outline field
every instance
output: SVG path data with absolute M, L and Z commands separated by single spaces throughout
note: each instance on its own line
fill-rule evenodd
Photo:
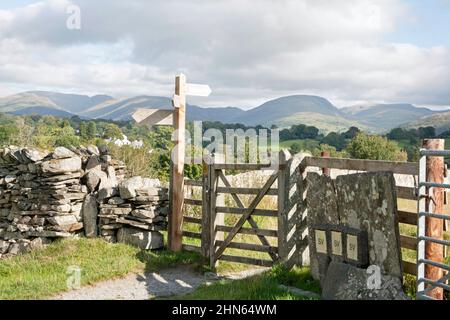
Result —
M 282 148 L 290 149 L 293 144 L 299 144 L 301 148 L 301 150 L 306 151 L 312 152 L 314 149 L 319 147 L 319 141 L 312 139 L 299 139 L 297 140 L 290 140 L 284 141 L 280 143 L 280 148 L 284 149 Z

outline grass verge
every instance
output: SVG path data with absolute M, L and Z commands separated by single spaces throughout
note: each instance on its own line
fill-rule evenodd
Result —
M 122 244 L 110 244 L 100 239 L 85 239 L 70 239 L 58 241 L 44 249 L 6 260 L 0 261 L 0 300 L 46 299 L 67 290 L 68 267 L 81 267 L 81 286 L 90 285 L 100 281 L 122 277 L 131 272 L 150 271 L 158 270 L 178 265 L 200 265 L 201 257 L 194 253 L 185 252 L 178 254 L 166 251 L 152 252 L 145 252 L 130 246 Z
M 207 285 L 200 286 L 196 291 L 187 295 L 175 297 L 175 299 L 192 300 L 311 300 L 308 298 L 302 297 L 289 292 L 279 287 L 280 284 L 290 286 L 317 293 L 320 293 L 320 285 L 311 276 L 308 268 L 297 268 L 290 271 L 278 266 L 276 266 L 265 273 L 241 280 L 223 280 Z

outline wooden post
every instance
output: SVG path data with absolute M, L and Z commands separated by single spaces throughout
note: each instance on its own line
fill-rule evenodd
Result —
M 328 168 L 322 168 L 322 171 L 323 175 L 329 177 L 331 172 L 332 171 Z M 330 158 L 330 152 L 326 151 L 322 151 L 324 152 L 321 152 L 321 157 L 324 158 Z
M 217 202 L 216 204 L 217 198 L 217 182 L 218 178 L 214 166 L 214 159 L 213 162 L 209 167 L 210 180 L 209 178 L 210 186 L 210 196 L 209 219 L 209 234 L 210 232 L 209 241 L 210 247 L 209 251 L 210 265 L 211 268 L 215 268 L 217 265 L 217 261 L 215 261 L 215 253 L 216 249 L 215 246 L 215 242 L 217 237 L 216 224 L 215 224 L 217 212 L 216 213 Z
M 184 167 L 185 145 L 186 90 L 186 77 L 182 74 L 176 77 L 175 88 L 175 95 L 178 100 L 178 104 L 174 111 L 174 118 L 175 142 L 174 150 L 172 154 L 173 169 L 172 174 L 172 193 L 171 197 L 172 207 L 172 211 L 169 217 L 169 224 L 168 231 L 169 235 L 168 239 L 169 249 L 175 252 L 178 252 L 182 250 L 182 230 L 183 216 L 184 194 Z
M 440 183 L 440 184 L 444 183 L 444 157 L 428 157 L 426 167 L 426 172 L 427 182 Z M 428 188 L 427 192 L 426 211 L 433 213 L 443 214 L 444 204 L 444 188 Z M 443 236 L 444 223 L 442 219 L 430 218 L 426 217 L 426 236 L 437 239 L 442 240 Z M 425 249 L 425 259 L 441 263 L 443 262 L 443 246 L 435 243 L 427 242 Z M 443 277 L 443 270 L 437 267 L 426 265 L 425 272 L 425 278 L 430 280 L 437 281 Z M 445 140 L 440 139 L 423 140 L 423 148 L 431 150 L 444 150 L 445 146 Z M 431 291 L 429 295 L 433 298 L 443 300 L 443 288 L 436 288 Z
M 210 170 L 211 166 L 203 159 L 203 169 L 202 184 L 203 182 L 202 191 L 202 225 L 201 229 L 202 233 L 201 238 L 201 248 L 203 257 L 207 259 L 210 257 L 211 239 L 211 234 L 210 230 L 211 222 L 211 214 L 210 216 L 211 208 L 211 180 Z
M 219 183 L 219 176 L 214 164 L 223 162 L 223 155 L 217 154 L 213 156 L 211 164 L 209 167 L 210 183 L 210 199 L 209 213 L 209 226 L 210 240 L 209 238 L 210 246 L 209 252 L 210 264 L 210 268 L 216 268 L 219 262 L 215 260 L 216 245 L 216 241 L 224 240 L 224 233 L 217 231 L 217 225 L 224 225 L 224 213 L 217 213 L 217 206 L 224 206 L 224 199 L 223 195 L 218 195 L 217 190 Z
M 278 244 L 279 262 L 288 266 L 290 249 L 288 244 L 289 240 L 288 238 L 289 234 L 289 218 L 290 186 L 290 169 L 288 165 L 291 155 L 288 150 L 281 150 L 279 154 L 279 163 L 280 169 L 278 180 Z

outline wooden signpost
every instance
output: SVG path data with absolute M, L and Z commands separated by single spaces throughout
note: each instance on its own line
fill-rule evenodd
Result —
M 182 234 L 184 191 L 185 138 L 186 122 L 186 96 L 199 96 L 206 97 L 210 95 L 212 91 L 208 85 L 194 84 L 187 84 L 185 74 L 176 75 L 175 88 L 175 93 L 172 100 L 172 105 L 175 110 L 155 109 L 138 109 L 133 115 L 133 119 L 138 123 L 150 125 L 173 125 L 174 129 L 174 148 L 172 154 L 172 161 L 170 189 L 171 205 L 171 214 L 169 215 L 168 238 L 169 249 L 173 251 L 178 252 L 182 250 Z
M 155 125 L 156 126 L 173 126 L 173 110 L 155 109 L 138 109 L 132 116 L 134 120 L 138 123 L 145 124 L 151 126 Z
M 168 244 L 171 251 L 178 252 L 182 250 L 182 232 L 184 197 L 184 178 L 185 134 L 186 112 L 186 96 L 202 96 L 206 97 L 210 95 L 211 91 L 210 87 L 206 85 L 190 84 L 186 83 L 186 79 L 185 75 L 181 74 L 176 77 L 175 86 L 175 94 L 172 101 L 174 109 L 173 123 L 175 132 L 174 137 L 175 146 L 172 157 L 171 191 L 170 189 L 172 209 L 169 218 L 169 228 L 168 226 L 169 240 Z

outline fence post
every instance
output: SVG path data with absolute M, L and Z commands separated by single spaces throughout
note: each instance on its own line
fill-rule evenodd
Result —
M 289 249 L 288 241 L 289 227 L 289 214 L 290 178 L 290 169 L 288 165 L 292 155 L 286 150 L 281 150 L 279 153 L 279 166 L 278 189 L 278 246 L 279 262 L 283 264 L 288 264 L 290 250 Z
M 182 246 L 183 234 L 182 229 L 183 219 L 184 191 L 185 137 L 185 129 L 186 93 L 186 78 L 183 74 L 176 77 L 175 88 L 175 94 L 179 97 L 180 103 L 179 108 L 175 108 L 173 119 L 174 123 L 175 136 L 175 144 L 172 156 L 173 166 L 171 180 L 171 196 L 172 210 L 169 217 L 168 236 L 168 246 L 171 251 L 178 252 L 182 250 Z
M 223 232 L 219 232 L 215 229 L 217 225 L 224 225 L 224 213 L 217 213 L 217 204 L 222 205 L 222 201 L 223 197 L 218 196 L 217 192 L 217 188 L 219 183 L 219 178 L 215 169 L 214 164 L 223 162 L 223 155 L 216 154 L 212 159 L 211 164 L 208 169 L 210 178 L 209 179 L 210 204 L 209 209 L 210 207 L 209 217 L 210 215 L 209 230 L 210 235 L 209 244 L 210 244 L 209 249 L 210 267 L 213 268 L 217 267 L 218 263 L 215 259 L 216 245 L 215 247 L 216 240 L 223 240 L 224 236 Z
M 201 250 L 203 257 L 208 258 L 210 257 L 210 252 L 211 232 L 210 234 L 211 216 L 210 212 L 211 210 L 211 188 L 210 177 L 211 179 L 210 170 L 211 166 L 203 158 L 202 167 L 203 165 L 202 182 L 202 210 L 201 233 Z
M 332 171 L 328 168 L 322 168 L 322 171 L 323 175 L 329 177 L 331 172 Z M 321 153 L 321 157 L 324 158 L 330 158 L 330 152 L 328 151 L 324 151 L 322 152 Z
M 428 157 L 426 165 L 426 176 L 427 182 L 440 183 L 440 184 L 444 183 L 444 174 L 445 166 L 443 157 Z M 427 188 L 426 209 L 427 212 L 443 214 L 444 206 L 444 188 Z M 427 237 L 443 240 L 443 234 L 444 224 L 442 219 L 431 218 L 427 217 L 425 225 L 425 233 Z M 427 242 L 425 249 L 425 259 L 437 262 L 442 263 L 444 258 L 443 251 L 443 246 L 435 243 Z M 443 270 L 437 267 L 426 265 L 425 270 L 425 278 L 435 281 L 437 281 L 443 277 Z M 430 139 L 423 141 L 423 148 L 430 150 L 444 150 L 445 146 L 445 140 L 441 139 Z M 430 292 L 430 296 L 436 299 L 443 299 L 443 288 L 435 288 Z

